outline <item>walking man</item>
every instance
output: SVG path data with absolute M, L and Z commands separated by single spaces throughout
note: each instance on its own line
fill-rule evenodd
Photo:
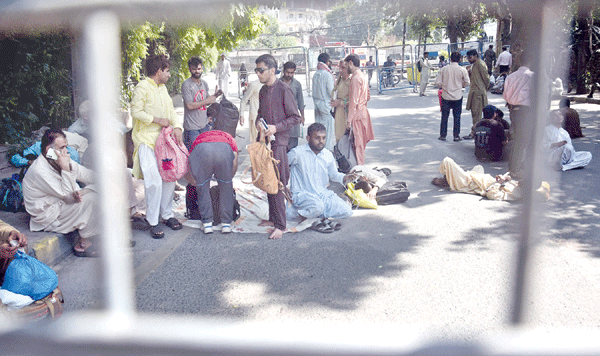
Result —
M 480 59 L 476 50 L 472 49 L 467 52 L 467 59 L 471 65 L 469 70 L 470 82 L 470 87 L 466 107 L 467 110 L 471 110 L 472 120 L 472 126 L 470 134 L 462 138 L 466 139 L 473 139 L 474 137 L 476 124 L 481 120 L 483 108 L 487 105 L 487 89 L 489 86 L 489 77 L 485 63 Z
M 460 118 L 462 107 L 463 96 L 462 89 L 470 84 L 469 76 L 466 69 L 459 65 L 460 57 L 460 52 L 452 52 L 450 56 L 451 63 L 441 69 L 436 79 L 435 84 L 437 87 L 442 88 L 441 109 L 441 116 L 440 135 L 438 139 L 444 141 L 446 140 L 448 119 L 451 108 L 452 108 L 454 120 L 453 131 L 454 141 L 460 141 Z
M 216 73 L 216 77 L 218 85 L 218 89 L 221 89 L 223 93 L 225 98 L 227 97 L 229 84 L 229 79 L 231 71 L 231 66 L 229 61 L 226 57 L 225 53 L 221 53 L 221 60 L 217 64 Z
M 207 82 L 201 78 L 203 71 L 203 62 L 199 57 L 193 56 L 188 61 L 188 65 L 191 76 L 183 82 L 181 90 L 184 104 L 184 120 L 183 124 L 184 132 L 184 142 L 189 151 L 191 151 L 191 146 L 198 135 L 211 129 L 208 121 L 207 112 L 207 106 L 215 102 L 217 97 L 214 94 L 209 96 L 208 92 L 209 88 Z
M 359 68 L 360 64 L 360 58 L 355 54 L 350 54 L 345 59 L 348 71 L 351 76 L 349 93 L 347 122 L 346 127 L 352 129 L 352 134 L 354 138 L 355 152 L 358 164 L 361 165 L 365 163 L 365 149 L 368 142 L 374 139 L 373 130 L 369 112 L 367 108 L 367 103 L 370 99 L 370 91 L 364 75 Z
M 267 53 L 258 57 L 255 62 L 256 66 L 255 70 L 261 83 L 265 84 L 259 91 L 259 108 L 257 118 L 263 118 L 269 126 L 265 132 L 266 138 L 274 134 L 275 140 L 271 142 L 274 158 L 280 162 L 277 164 L 282 185 L 287 186 L 290 174 L 287 151 L 290 135 L 290 128 L 302 121 L 292 91 L 289 86 L 275 76 L 276 63 L 274 58 Z M 286 228 L 286 204 L 284 192 L 280 190 L 276 195 L 268 194 L 269 212 L 269 224 L 274 224 L 274 229 L 268 239 L 280 239 Z
M 375 65 L 375 63 L 373 60 L 373 56 L 369 56 L 369 60 L 367 61 L 365 65 L 366 65 L 368 74 L 368 86 L 370 89 L 371 85 L 372 84 L 370 84 L 374 69 Z
M 317 69 L 313 77 L 313 88 L 312 86 L 315 112 L 315 122 L 318 122 L 322 124 L 326 127 L 327 135 L 326 148 L 331 151 L 333 151 L 335 143 L 334 128 L 334 119 L 331 113 L 332 110 L 331 105 L 332 97 L 331 97 L 334 87 L 334 78 L 330 68 L 331 63 L 329 54 L 324 52 L 319 55 Z
M 508 75 L 511 65 L 512 67 L 512 54 L 508 51 L 508 47 L 507 46 L 503 46 L 502 48 L 503 52 L 499 55 L 496 63 L 496 67 L 499 68 L 499 73 L 507 73 Z
M 172 209 L 175 185 L 176 182 L 165 182 L 160 175 L 154 149 L 156 141 L 163 127 L 173 126 L 173 136 L 179 145 L 183 143 L 183 127 L 180 120 L 175 111 L 172 99 L 169 94 L 165 85 L 170 77 L 170 61 L 163 55 L 147 57 L 146 64 L 147 78 L 138 83 L 134 91 L 131 103 L 131 111 L 133 122 L 132 138 L 134 143 L 133 166 L 133 174 L 136 178 L 144 180 L 147 210 L 146 214 L 152 237 L 159 239 L 164 237 L 164 233 L 158 225 L 160 216 L 166 225 L 175 230 L 181 229 L 182 225 L 174 216 Z
M 288 151 L 299 145 L 298 144 L 299 137 L 303 137 L 304 113 L 304 100 L 302 90 L 302 86 L 300 82 L 294 78 L 294 76 L 296 69 L 296 64 L 290 61 L 283 64 L 283 74 L 281 78 L 282 81 L 290 86 L 291 89 L 298 107 L 299 112 L 301 116 L 301 122 L 291 128 L 290 133 L 290 138 L 288 147 Z
M 487 67 L 488 75 L 491 75 L 492 73 L 493 68 L 496 62 L 496 54 L 494 50 L 493 49 L 493 45 L 489 45 L 489 47 L 484 54 L 483 58 L 485 62 Z
M 420 63 L 421 68 L 420 79 L 420 96 L 425 96 L 425 90 L 429 80 L 430 63 L 428 57 L 429 52 L 423 52 L 423 57 L 419 60 L 421 64 Z

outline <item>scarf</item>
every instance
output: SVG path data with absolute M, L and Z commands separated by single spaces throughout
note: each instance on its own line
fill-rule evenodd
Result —
M 318 70 L 327 70 L 325 71 L 329 72 L 332 76 L 333 74 L 331 70 L 326 64 L 322 62 L 318 62 L 317 69 Z

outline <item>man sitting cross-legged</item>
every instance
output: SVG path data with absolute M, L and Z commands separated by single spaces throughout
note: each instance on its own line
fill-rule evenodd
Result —
M 324 148 L 327 137 L 327 132 L 325 126 L 319 123 L 314 123 L 307 128 L 307 144 L 295 148 L 289 152 L 288 157 L 291 172 L 290 185 L 292 196 L 292 207 L 288 210 L 288 219 L 300 215 L 302 219 L 311 218 L 346 218 L 352 216 L 352 209 L 350 203 L 345 201 L 332 191 L 327 189 L 330 180 L 338 182 L 342 184 L 351 179 L 350 175 L 345 175 L 338 172 L 333 154 L 328 150 Z M 332 226 L 322 222 L 320 232 L 332 232 Z

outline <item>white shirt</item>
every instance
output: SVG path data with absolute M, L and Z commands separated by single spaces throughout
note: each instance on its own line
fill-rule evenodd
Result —
M 497 58 L 496 67 L 499 67 L 500 65 L 504 66 L 508 66 L 511 67 L 512 65 L 512 57 L 511 53 L 507 51 L 503 51 Z

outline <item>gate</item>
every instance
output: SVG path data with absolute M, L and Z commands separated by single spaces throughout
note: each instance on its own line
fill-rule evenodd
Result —
M 381 65 L 377 65 L 377 81 L 378 93 L 381 94 L 385 91 L 412 88 L 415 93 L 417 91 L 418 77 L 418 73 L 415 77 L 416 58 L 413 54 L 413 47 L 409 44 L 404 45 L 380 47 L 378 50 L 378 63 L 384 63 Z M 395 65 L 393 66 L 384 66 L 389 56 Z

